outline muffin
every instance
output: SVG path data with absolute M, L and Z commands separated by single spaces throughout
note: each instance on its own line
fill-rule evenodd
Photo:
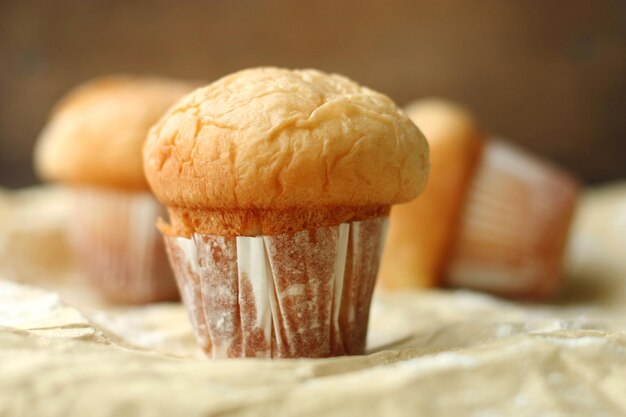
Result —
M 170 222 L 160 221 L 171 263 L 201 346 L 214 357 L 324 357 L 364 353 L 370 302 L 378 269 L 389 206 L 414 199 L 424 187 L 428 170 L 428 145 L 418 129 L 389 98 L 342 77 L 311 70 L 259 68 L 240 71 L 199 89 L 182 99 L 150 131 L 144 149 L 144 169 L 154 194 L 168 209 Z
M 577 181 L 567 172 L 502 140 L 486 136 L 477 125 L 470 113 L 453 103 L 435 99 L 424 99 L 407 107 L 407 114 L 425 134 L 431 147 L 432 179 L 421 198 L 409 204 L 394 207 L 391 214 L 388 242 L 381 266 L 381 282 L 389 288 L 434 286 L 439 285 L 470 288 L 518 298 L 543 298 L 551 296 L 559 289 L 562 277 L 564 247 L 575 207 L 578 188 Z
M 109 76 L 86 83 L 73 90 L 57 104 L 38 140 L 35 151 L 35 164 L 40 178 L 66 185 L 72 200 L 72 212 L 67 226 L 70 240 L 75 250 L 82 274 L 109 302 L 140 303 L 178 299 L 176 284 L 166 259 L 162 241 L 153 223 L 165 211 L 151 194 L 143 173 L 141 152 L 144 140 L 149 129 L 172 104 L 194 88 L 194 84 L 159 78 L 123 76 Z
M 469 113 L 460 107 L 442 100 L 428 100 L 409 107 L 407 113 L 419 127 L 429 141 L 431 172 L 428 183 L 420 198 L 406 204 L 395 205 L 392 209 L 387 242 L 380 270 L 381 282 L 386 288 L 427 287 L 437 286 L 443 282 L 446 265 L 470 181 L 482 151 L 485 138 Z
M 541 299 L 554 296 L 562 286 L 563 257 L 578 194 L 578 183 L 572 176 L 548 162 L 502 141 L 494 140 L 485 147 L 481 163 L 472 181 L 447 268 L 446 281 L 448 285 L 480 289 L 512 297 Z

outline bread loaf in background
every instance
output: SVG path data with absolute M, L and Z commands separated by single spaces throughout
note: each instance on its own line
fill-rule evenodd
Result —
M 504 296 L 541 299 L 553 296 L 561 288 L 564 250 L 577 198 L 578 184 L 573 176 L 550 162 L 482 132 L 469 112 L 452 103 L 436 99 L 424 99 L 407 107 L 408 114 L 424 133 L 431 147 L 431 178 L 421 199 L 392 209 L 389 235 L 380 273 L 383 285 L 389 288 L 441 286 L 456 286 L 496 293 Z

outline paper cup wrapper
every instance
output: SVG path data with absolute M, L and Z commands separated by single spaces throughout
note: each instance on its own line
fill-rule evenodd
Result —
M 482 159 L 470 187 L 449 261 L 446 276 L 447 284 L 491 292 L 514 297 L 542 298 L 551 295 L 560 288 L 564 248 L 576 202 L 578 184 L 570 175 L 545 162 L 501 141 L 490 141 L 485 148 Z
M 183 300 L 188 308 L 191 320 L 203 349 L 215 358 L 238 357 L 281 358 L 324 357 L 364 353 L 370 304 L 378 269 L 387 221 L 385 217 L 368 220 L 273 236 L 241 237 L 226 237 L 196 234 L 190 238 L 165 236 L 166 247 L 175 272 Z
M 165 209 L 148 193 L 85 189 L 80 189 L 73 192 L 74 204 L 68 226 L 70 239 L 77 255 L 77 260 L 84 276 L 98 291 L 110 301 L 128 303 L 141 303 L 174 300 L 179 298 L 176 283 L 167 260 L 161 237 L 155 225 L 158 217 L 165 215 Z

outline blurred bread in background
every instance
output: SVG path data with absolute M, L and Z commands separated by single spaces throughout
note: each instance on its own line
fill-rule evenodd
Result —
M 131 304 L 175 300 L 179 296 L 175 281 L 166 259 L 163 243 L 155 227 L 158 218 L 165 215 L 165 211 L 150 192 L 143 171 L 142 149 L 148 131 L 173 104 L 195 88 L 199 84 L 171 79 L 147 76 L 116 75 L 103 77 L 84 83 L 73 89 L 56 105 L 38 140 L 35 153 L 35 164 L 43 180 L 59 183 L 67 189 L 71 200 L 66 226 L 68 236 L 75 252 L 81 275 L 98 293 L 110 301 Z
M 198 85 L 181 81 L 157 77 L 145 77 L 125 75 L 104 76 L 84 83 L 70 91 L 55 105 L 48 122 L 40 135 L 35 148 L 35 166 L 42 179 L 68 184 L 110 187 L 128 190 L 149 190 L 143 171 L 142 148 L 148 130 L 165 112 L 175 102 Z
M 468 185 L 476 166 L 484 141 L 484 134 L 480 131 L 473 118 L 465 109 L 451 102 L 434 98 L 414 102 L 406 107 L 406 113 L 425 135 L 430 146 L 430 176 L 425 190 L 421 197 L 406 204 L 396 205 L 392 209 L 387 241 L 381 266 L 380 276 L 387 288 L 418 287 L 436 286 L 442 282 L 448 256 L 467 191 Z
M 565 244 L 576 202 L 578 184 L 574 177 L 551 163 L 500 140 L 484 136 L 469 112 L 452 103 L 434 99 L 424 99 L 406 108 L 409 115 L 425 135 L 431 147 L 431 179 L 421 199 L 393 209 L 391 213 L 389 234 L 381 269 L 382 284 L 391 288 L 441 285 L 463 287 L 490 292 L 512 297 L 543 298 L 553 296 L 560 288 Z
M 445 274 L 445 285 L 481 290 L 506 296 L 534 299 L 543 299 L 555 296 L 562 286 L 564 253 L 572 218 L 577 202 L 578 184 L 572 175 L 543 159 L 500 140 L 490 139 L 486 144 L 477 169 L 472 178 L 450 253 Z

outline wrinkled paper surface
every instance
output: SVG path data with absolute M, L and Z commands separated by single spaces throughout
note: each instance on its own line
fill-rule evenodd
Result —
M 135 307 L 111 307 L 82 287 L 58 230 L 63 220 L 63 196 L 56 190 L 30 190 L 18 193 L 0 193 L 0 343 L 0 416 L 172 416 L 320 415 L 537 416 L 626 416 L 626 245 L 626 185 L 588 192 L 578 214 L 569 249 L 568 273 L 571 277 L 562 297 L 551 304 L 521 304 L 467 291 L 430 290 L 421 292 L 376 293 L 372 307 L 367 355 L 313 360 L 208 360 L 197 346 L 186 312 L 180 304 L 163 304 Z M 36 255 L 51 244 L 60 259 L 50 259 Z M 597 212 L 613 223 L 597 222 Z M 36 209 L 46 202 L 52 209 Z

